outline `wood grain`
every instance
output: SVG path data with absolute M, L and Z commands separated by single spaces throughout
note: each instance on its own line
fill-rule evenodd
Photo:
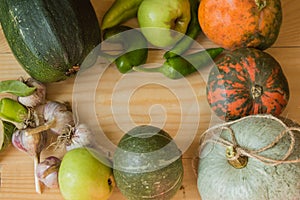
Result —
M 184 174 L 183 186 L 174 199 L 196 200 L 201 199 L 196 186 L 197 177 L 194 169 L 198 152 L 198 142 L 200 136 L 212 123 L 213 116 L 206 101 L 205 92 L 205 79 L 208 69 L 204 69 L 200 74 L 194 74 L 190 76 L 183 82 L 174 82 L 171 88 L 166 82 L 157 84 L 158 80 L 165 79 L 157 75 L 153 76 L 154 81 L 150 83 L 145 75 L 140 74 L 141 77 L 145 77 L 144 82 L 137 82 L 137 85 L 123 84 L 125 78 L 138 78 L 131 75 L 125 76 L 120 74 L 114 65 L 109 65 L 102 75 L 96 75 L 99 79 L 94 83 L 85 82 L 87 88 L 91 84 L 96 84 L 95 99 L 87 99 L 86 108 L 92 106 L 96 112 L 96 119 L 100 125 L 104 134 L 115 146 L 126 130 L 132 128 L 134 124 L 146 124 L 151 123 L 163 125 L 164 129 L 174 137 L 176 141 L 186 147 L 183 152 Z M 283 10 L 283 22 L 279 37 L 275 44 L 266 51 L 276 58 L 281 65 L 288 79 L 291 93 L 290 102 L 282 115 L 300 121 L 300 86 L 299 82 L 300 68 L 300 2 L 293 0 L 283 0 L 282 4 Z M 0 153 L 0 199 L 9 200 L 39 200 L 57 200 L 62 199 L 58 189 L 44 189 L 41 195 L 35 193 L 33 174 L 33 163 L 30 157 L 10 146 L 6 151 Z M 0 29 L 0 80 L 15 79 L 28 76 L 15 59 L 6 41 L 1 28 Z M 47 84 L 47 99 L 52 100 L 73 102 L 74 91 L 83 95 L 89 91 L 84 89 L 84 85 L 78 85 L 78 79 L 72 78 L 62 82 Z M 91 0 L 100 23 L 104 13 L 114 0 Z M 147 62 L 153 64 L 162 63 L 163 50 L 151 50 Z M 217 46 L 206 38 L 204 34 L 200 34 L 196 41 L 205 48 Z M 42 158 L 52 155 L 62 156 L 63 153 L 48 150 L 42 153 Z M 110 199 L 125 199 L 116 187 Z M 138 27 L 136 18 L 126 22 L 133 27 Z M 182 105 L 192 104 L 191 110 L 184 110 Z M 185 130 L 183 135 L 179 130 L 183 123 Z M 189 93 L 184 97 L 180 96 L 188 89 Z M 190 116 L 187 121 L 183 121 L 182 116 Z M 195 98 L 198 103 L 193 105 Z M 195 126 L 199 127 L 194 131 Z M 188 88 L 184 85 L 189 84 Z M 125 99 L 121 98 L 124 94 Z

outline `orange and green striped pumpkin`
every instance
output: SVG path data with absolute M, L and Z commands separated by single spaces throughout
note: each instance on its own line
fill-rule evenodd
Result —
M 252 48 L 243 48 L 233 51 L 229 51 L 223 54 L 211 70 L 208 78 L 207 87 L 207 99 L 210 106 L 217 116 L 226 121 L 234 120 L 252 114 L 272 114 L 276 116 L 280 115 L 288 103 L 289 97 L 289 88 L 287 80 L 279 63 L 268 53 Z

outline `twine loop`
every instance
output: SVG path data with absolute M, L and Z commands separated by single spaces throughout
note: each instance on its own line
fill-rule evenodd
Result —
M 205 145 L 209 143 L 218 144 L 228 148 L 233 148 L 235 151 L 235 155 L 232 157 L 226 159 L 230 160 L 234 160 L 242 156 L 244 156 L 258 160 L 267 165 L 275 166 L 282 164 L 287 164 L 300 163 L 300 158 L 290 160 L 289 158 L 292 154 L 295 148 L 296 139 L 295 138 L 295 133 L 300 133 L 300 127 L 289 127 L 283 122 L 279 119 L 271 115 L 256 115 L 254 116 L 250 116 L 246 117 L 230 122 L 225 123 L 212 127 L 205 131 L 201 137 L 200 142 L 201 146 L 200 151 L 205 147 Z M 248 149 L 245 147 L 241 147 L 238 143 L 234 131 L 230 127 L 230 125 L 234 124 L 251 117 L 260 118 L 265 118 L 274 120 L 278 122 L 284 126 L 285 130 L 281 131 L 279 135 L 269 144 L 261 148 L 256 150 Z M 288 135 L 290 139 L 290 144 L 288 149 L 284 156 L 280 159 L 275 159 L 260 155 L 258 154 L 274 147 L 286 135 Z M 231 137 L 231 141 L 220 137 L 216 138 L 215 135 L 215 130 L 221 130 L 229 130 L 229 132 Z M 208 139 L 204 139 L 208 136 L 209 135 Z

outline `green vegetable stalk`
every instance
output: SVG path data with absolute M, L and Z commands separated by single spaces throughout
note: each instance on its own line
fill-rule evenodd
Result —
M 135 29 L 125 26 L 112 27 L 114 28 L 106 29 L 103 33 L 103 37 L 106 42 L 111 43 L 121 43 L 124 49 L 125 53 L 124 52 L 117 55 L 110 55 L 100 51 L 100 55 L 115 63 L 118 69 L 122 73 L 126 73 L 130 71 L 134 66 L 138 66 L 145 63 L 147 59 L 148 55 L 147 41 L 141 32 Z
M 143 72 L 157 72 L 161 73 L 167 77 L 171 79 L 178 79 L 191 74 L 195 72 L 202 67 L 206 66 L 224 50 L 223 48 L 211 48 L 205 50 L 188 55 L 184 57 L 178 56 L 172 57 L 166 60 L 163 65 L 157 68 L 144 68 L 140 66 L 141 67 L 133 67 L 133 70 Z
M 164 54 L 164 58 L 166 59 L 179 55 L 183 54 L 186 50 L 187 51 L 197 37 L 201 30 L 200 23 L 199 25 L 198 18 L 198 13 L 199 1 L 197 0 L 189 0 L 190 4 L 191 12 L 191 20 L 188 26 L 188 28 L 186 32 L 184 37 L 179 41 L 175 44 L 176 45 Z
M 140 5 L 143 0 L 116 0 L 105 14 L 102 19 L 101 28 L 102 30 L 114 27 L 132 18 L 137 16 L 137 12 Z

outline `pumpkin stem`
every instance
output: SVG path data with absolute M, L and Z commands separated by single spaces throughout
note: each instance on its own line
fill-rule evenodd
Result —
M 80 65 L 75 65 L 73 66 L 65 72 L 66 77 L 67 76 L 70 76 L 76 74 L 80 69 Z
M 256 4 L 260 12 L 263 8 L 265 8 L 267 4 L 266 0 L 255 0 L 255 4 Z
M 241 155 L 237 152 L 235 147 L 231 146 L 228 146 L 226 149 L 226 156 L 228 160 L 228 163 L 232 166 L 237 169 L 245 168 L 248 162 L 248 157 L 246 156 Z
M 263 87 L 259 85 L 254 85 L 253 87 L 252 85 L 251 91 L 253 99 L 260 98 L 258 97 L 262 96 L 263 92 Z

